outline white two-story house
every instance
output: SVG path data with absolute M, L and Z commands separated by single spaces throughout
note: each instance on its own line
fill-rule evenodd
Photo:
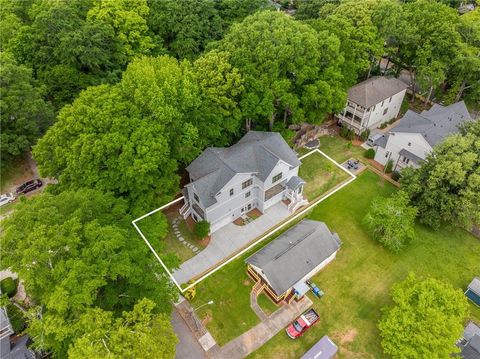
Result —
M 447 106 L 443 106 L 435 104 L 428 110 L 419 114 L 413 111 L 408 110 L 396 126 L 391 129 L 381 137 L 375 140 L 374 145 L 376 151 L 375 160 L 385 166 L 390 159 L 393 163 L 393 171 L 400 171 L 406 166 L 415 167 L 419 167 L 422 161 L 424 161 L 435 145 L 443 141 L 445 137 L 458 131 L 458 126 L 467 121 L 472 120 L 470 115 L 463 101 Z
M 195 221 L 205 220 L 210 223 L 210 231 L 213 232 L 255 208 L 263 213 L 271 206 L 283 200 L 289 200 L 288 208 L 293 212 L 307 201 L 302 197 L 304 181 L 297 175 L 301 163 L 295 153 L 278 133 L 250 131 L 236 144 L 227 148 L 207 148 L 186 168 L 190 177 L 190 182 L 185 187 L 183 191 L 185 202 L 180 212 L 185 219 L 190 214 Z
M 397 79 L 380 76 L 370 78 L 352 87 L 348 91 L 348 96 L 346 105 L 344 109 L 341 113 L 336 115 L 339 124 L 350 128 L 359 134 L 368 129 L 372 130 L 398 116 L 408 85 Z

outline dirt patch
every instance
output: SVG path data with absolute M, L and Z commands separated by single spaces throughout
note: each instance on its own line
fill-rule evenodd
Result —
M 249 286 L 253 283 L 248 279 L 247 279 L 243 281 L 243 285 L 245 286 Z
M 211 235 L 208 235 L 208 236 L 199 241 L 199 243 L 201 246 L 206 247 L 209 243 L 211 239 Z
M 211 322 L 213 318 L 212 317 L 210 313 L 206 313 L 206 314 L 201 320 L 202 324 L 205 326 L 210 322 Z
M 26 156 L 16 159 L 12 165 L 4 171 L 2 171 L 1 188 L 1 192 L 7 192 L 15 190 L 16 187 L 26 182 L 35 178 L 35 171 L 31 168 L 31 164 L 28 159 L 27 154 Z
M 338 331 L 333 333 L 332 336 L 335 340 L 337 342 L 341 345 L 349 344 L 349 343 L 353 342 L 358 334 L 358 331 L 354 328 L 349 328 L 343 331 Z

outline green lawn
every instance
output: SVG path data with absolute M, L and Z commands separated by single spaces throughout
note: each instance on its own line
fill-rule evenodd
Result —
M 320 150 L 325 153 L 339 163 L 343 163 L 344 162 L 352 157 L 359 159 L 363 159 L 365 151 L 363 148 L 351 145 L 349 140 L 347 140 L 339 136 L 324 136 L 319 138 L 320 142 Z
M 268 316 L 280 308 L 280 307 L 273 303 L 273 301 L 269 299 L 265 293 L 262 293 L 257 297 L 257 301 L 259 305 L 265 314 Z
M 303 159 L 299 171 L 299 176 L 307 182 L 304 186 L 304 194 L 309 200 L 313 200 L 337 185 L 341 182 L 350 177 L 347 173 L 339 168 L 322 154 L 315 152 Z
M 472 278 L 480 273 L 480 241 L 462 230 L 448 226 L 435 233 L 422 226 L 417 226 L 418 240 L 398 256 L 388 252 L 371 240 L 362 223 L 362 219 L 372 199 L 378 195 L 386 196 L 394 190 L 391 185 L 370 172 L 365 172 L 356 181 L 337 193 L 315 208 L 309 217 L 326 222 L 332 230 L 338 232 L 343 242 L 342 248 L 335 261 L 312 279 L 327 294 L 321 299 L 314 298 L 314 305 L 321 317 L 321 322 L 299 340 L 293 341 L 288 339 L 282 331 L 256 352 L 250 358 L 272 358 L 276 357 L 293 358 L 299 357 L 326 333 L 341 347 L 339 358 L 361 357 L 366 358 L 384 358 L 376 325 L 381 315 L 380 308 L 390 303 L 389 291 L 393 283 L 403 279 L 409 271 L 414 271 L 421 276 L 432 276 L 449 282 L 456 287 L 463 290 Z M 472 305 L 471 316 L 480 321 L 480 311 Z
M 390 302 L 389 292 L 392 284 L 402 279 L 412 270 L 421 276 L 430 275 L 449 282 L 456 287 L 463 289 L 475 275 L 480 274 L 480 241 L 462 230 L 446 226 L 436 233 L 417 225 L 418 240 L 400 254 L 395 255 L 385 250 L 370 238 L 361 221 L 375 196 L 388 196 L 395 190 L 392 185 L 371 172 L 366 171 L 350 184 L 317 206 L 308 214 L 309 218 L 325 221 L 332 230 L 337 232 L 344 243 L 336 259 L 313 279 L 326 294 L 321 300 L 313 298 L 315 309 L 321 314 L 321 322 L 303 337 L 295 341 L 288 339 L 283 330 L 256 352 L 251 354 L 251 358 L 298 358 L 325 334 L 331 336 L 341 348 L 339 357 L 383 358 L 376 324 L 380 316 L 380 308 Z M 244 259 L 274 237 L 259 244 L 248 253 L 233 261 L 197 285 L 197 296 L 193 302 L 194 307 L 213 299 L 215 304 L 199 309 L 199 316 L 207 320 L 207 327 L 221 346 L 259 322 L 249 305 L 249 295 L 252 285 L 246 274 Z M 472 316 L 480 321 L 480 310 L 472 305 Z

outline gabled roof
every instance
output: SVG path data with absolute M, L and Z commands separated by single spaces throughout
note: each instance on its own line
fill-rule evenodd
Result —
M 468 290 L 469 289 L 475 293 L 479 295 L 480 295 L 480 277 L 475 277 L 468 286 Z
M 480 336 L 478 335 L 474 335 L 462 349 L 461 352 L 462 358 L 467 359 L 480 359 Z
M 389 131 L 392 133 L 417 133 L 422 135 L 423 137 L 432 147 L 443 141 L 444 138 L 451 134 L 458 132 L 458 126 L 464 122 L 472 120 L 463 100 L 448 106 L 443 106 L 436 104 L 429 110 L 419 114 L 413 111 L 408 110 L 398 124 Z
M 248 173 L 255 174 L 260 180 L 264 181 L 268 176 L 279 161 L 283 161 L 291 167 L 296 167 L 301 164 L 295 153 L 287 144 L 280 134 L 273 132 L 268 132 L 250 131 L 239 141 L 230 147 L 226 148 L 206 148 L 186 169 L 189 173 L 192 180 L 187 186 L 193 186 L 203 205 L 206 207 L 216 203 L 215 196 L 236 174 L 243 173 Z
M 382 76 L 374 76 L 352 87 L 348 91 L 348 99 L 363 107 L 368 108 L 385 100 L 408 88 L 408 85 L 401 81 L 395 78 L 389 78 Z
M 420 157 L 405 149 L 403 149 L 399 151 L 399 153 L 400 155 L 408 159 L 409 159 L 415 163 L 420 164 L 424 159 Z
M 300 359 L 330 359 L 334 357 L 338 350 L 337 345 L 326 335 L 320 339 L 316 344 L 303 355 Z
M 261 269 L 272 287 L 278 295 L 281 295 L 294 285 L 340 248 L 341 242 L 337 234 L 330 231 L 325 223 L 312 220 L 305 219 L 296 225 L 248 258 L 246 262 Z

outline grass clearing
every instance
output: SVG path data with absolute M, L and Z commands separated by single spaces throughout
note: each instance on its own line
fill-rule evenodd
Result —
M 273 303 L 271 299 L 269 298 L 268 298 L 266 294 L 262 292 L 257 298 L 257 301 L 259 305 L 265 314 L 268 316 L 270 315 L 280 308 L 280 307 Z
M 309 200 L 313 200 L 337 185 L 349 177 L 347 173 L 339 168 L 333 163 L 320 153 L 315 152 L 303 159 L 299 171 L 299 176 L 307 182 L 304 186 L 304 194 Z
M 324 136 L 319 138 L 320 144 L 319 149 L 325 153 L 336 161 L 340 164 L 351 158 L 363 159 L 364 155 L 365 149 L 357 146 L 353 146 L 350 141 L 337 135 L 335 136 Z

